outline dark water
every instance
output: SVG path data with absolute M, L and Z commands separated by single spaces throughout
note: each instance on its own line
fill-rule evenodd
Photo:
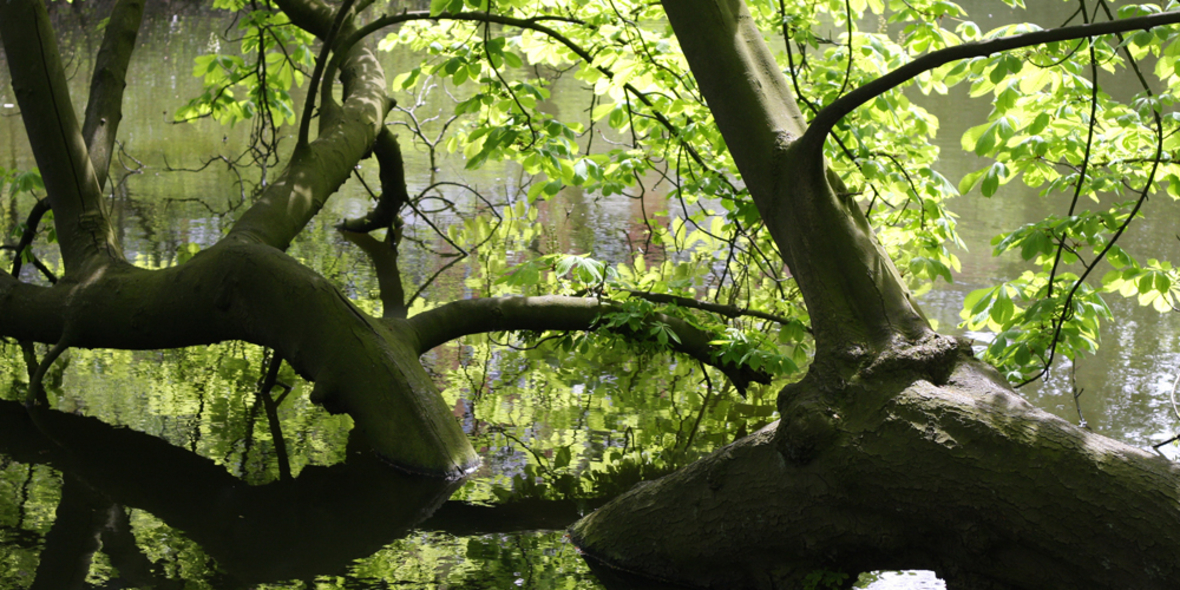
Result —
M 165 352 L 71 350 L 50 375 L 55 410 L 31 419 L 18 404 L 26 378 L 16 347 L 0 343 L 0 441 L 0 588 L 28 588 L 35 578 L 53 588 L 83 555 L 101 545 L 85 575 L 88 586 L 104 588 L 600 588 L 597 578 L 564 537 L 563 528 L 611 496 L 772 421 L 774 391 L 756 389 L 747 401 L 725 392 L 706 392 L 690 368 L 665 359 L 606 349 L 584 356 L 512 351 L 484 336 L 443 347 L 427 358 L 428 368 L 485 461 L 469 480 L 452 484 L 405 477 L 350 445 L 350 419 L 329 415 L 306 400 L 309 386 L 285 369 L 279 379 L 291 387 L 272 425 L 256 392 L 264 351 L 241 343 Z M 185 246 L 215 243 L 242 195 L 232 188 L 235 175 L 221 162 L 194 173 L 213 155 L 235 156 L 248 135 L 248 124 L 228 129 L 208 121 L 175 126 L 170 113 L 201 90 L 191 74 L 192 57 L 214 45 L 223 26 L 196 11 L 153 15 L 140 37 L 121 134 L 126 152 L 112 174 L 120 184 L 113 202 L 129 257 L 145 268 L 171 265 Z M 1080 409 L 1095 430 L 1139 446 L 1165 439 L 1180 427 L 1167 399 L 1180 361 L 1177 317 L 1109 298 L 1118 319 L 1105 327 L 1101 352 L 1073 368 L 1063 363 L 1042 383 L 1022 391 L 1038 405 L 1076 422 L 1072 378 L 1084 391 Z M 956 324 L 965 293 L 1026 269 L 1019 259 L 990 257 L 990 236 L 1063 207 L 1013 183 L 991 200 L 969 194 L 953 204 L 970 251 L 959 252 L 964 272 L 923 297 L 923 308 L 946 329 Z M 618 262 L 642 215 L 636 201 L 604 199 L 569 190 L 537 211 L 535 239 Z M 370 200 L 361 183 L 351 181 L 292 248 L 291 254 L 331 278 L 364 310 L 379 309 L 375 280 L 365 258 L 330 229 L 335 220 L 364 213 Z M 461 178 L 498 205 L 518 201 L 528 180 L 518 169 L 489 167 L 473 173 L 447 158 L 432 176 L 426 150 L 405 149 L 412 195 L 436 180 Z M 961 131 L 985 120 L 988 107 L 959 94 L 919 98 L 941 119 L 942 173 L 954 180 L 983 164 L 958 150 Z M 528 240 L 501 258 L 482 252 L 442 273 L 417 305 L 463 297 L 482 287 L 496 266 L 518 260 Z M 1176 259 L 1175 204 L 1152 201 L 1149 219 L 1124 238 L 1128 250 Z M 84 96 L 90 57 L 98 43 L 92 15 L 72 9 L 64 16 L 75 96 Z M 7 81 L 0 78 L 0 167 L 29 169 L 32 163 Z M 941 587 L 930 573 L 904 572 L 867 575 L 861 584 L 876 589 Z M 401 258 L 412 283 L 421 284 L 448 261 L 414 247 Z M 575 89 L 557 89 L 553 112 L 581 113 L 588 101 Z M 420 220 L 410 219 L 410 234 L 437 251 L 446 248 Z M 32 201 L 0 200 L 8 228 Z M 425 119 L 448 106 L 437 89 L 416 114 Z M 477 206 L 469 192 L 444 191 L 465 212 Z M 282 438 L 293 479 L 282 479 L 276 433 Z M 388 55 L 389 76 L 405 69 L 412 55 Z M 997 1 L 994 22 L 1012 17 Z M 374 187 L 376 171 L 369 165 L 362 172 Z M 1033 13 L 1029 18 L 1055 24 L 1052 16 Z M 462 217 L 443 218 L 461 227 Z

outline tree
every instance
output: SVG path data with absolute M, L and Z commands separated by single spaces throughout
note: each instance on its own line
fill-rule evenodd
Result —
M 974 359 L 967 346 L 932 332 L 842 184 L 826 172 L 823 144 L 839 119 L 889 88 L 945 63 L 1036 43 L 1082 38 L 1128 25 L 1127 21 L 1052 30 L 936 50 L 850 92 L 818 111 L 806 127 L 788 82 L 781 76 L 743 4 L 730 2 L 668 3 L 664 7 L 760 212 L 804 294 L 816 333 L 817 355 L 805 379 L 786 387 L 779 396 L 780 424 L 726 448 L 684 470 L 623 496 L 574 526 L 575 542 L 610 565 L 704 586 L 767 587 L 801 585 L 817 571 L 852 572 L 874 568 L 929 566 L 956 588 L 1165 587 L 1168 583 L 1154 563 L 1166 563 L 1168 550 L 1154 555 L 1144 538 L 1169 546 L 1170 528 L 1117 531 L 1129 520 L 1108 518 L 1111 499 L 1157 514 L 1137 522 L 1169 525 L 1176 506 L 1176 466 L 1149 454 L 1111 442 L 1030 407 L 989 367 Z M 1156 140 L 1153 160 L 1158 161 L 1165 132 L 1159 111 L 1152 111 Z M 1153 163 L 1142 194 L 1149 192 L 1157 168 Z M 1106 253 L 1124 228 L 1120 227 L 1098 256 Z M 1102 529 L 1086 532 L 1083 520 Z
M 0 8 L 1 31 L 22 114 L 44 181 L 66 274 L 50 288 L 0 274 L 0 335 L 54 345 L 39 362 L 28 345 L 31 413 L 46 402 L 41 383 L 56 357 L 69 347 L 162 348 L 237 339 L 265 345 L 316 385 L 312 397 L 333 411 L 348 412 L 376 452 L 407 470 L 454 478 L 478 461 L 416 357 L 443 341 L 476 332 L 598 329 L 680 352 L 721 371 L 739 390 L 797 370 L 800 358 L 685 308 L 734 318 L 763 305 L 797 352 L 815 346 L 806 375 L 780 392 L 778 423 L 670 476 L 637 488 L 576 525 L 573 538 L 593 558 L 615 568 L 703 587 L 793 586 L 826 571 L 831 579 L 871 568 L 933 568 L 955 588 L 1163 587 L 1173 578 L 1178 471 L 1171 464 L 1033 409 L 1014 394 L 1002 376 L 972 356 L 969 344 L 934 332 L 906 287 L 949 274 L 954 231 L 941 200 L 955 189 L 928 168 L 932 155 L 920 137 L 931 125 L 895 88 L 914 79 L 930 90 L 965 79 L 998 95 L 994 120 L 972 133 L 976 151 L 998 155 L 998 163 L 963 181 L 991 193 L 1018 173 L 1082 195 L 1126 179 L 1140 194 L 1136 202 L 1094 215 L 1075 214 L 1011 235 L 1006 243 L 1046 262 L 1043 275 L 974 296 L 971 319 L 1003 329 L 990 354 L 1013 374 L 1025 375 L 1025 358 L 1078 354 L 1094 346 L 1095 321 L 1105 307 L 1084 281 L 1103 257 L 1117 258 L 1124 270 L 1106 281 L 1172 302 L 1169 267 L 1136 262 L 1114 244 L 1162 178 L 1176 178 L 1164 153 L 1172 119 L 1148 84 L 1135 109 L 1120 108 L 1076 71 L 1110 63 L 1123 48 L 1129 65 L 1151 50 L 1169 55 L 1180 14 L 1145 7 L 1096 23 L 1102 3 L 1080 7 L 1084 25 L 983 38 L 965 24 L 956 36 L 936 23 L 961 11 L 949 2 L 913 2 L 891 7 L 919 57 L 853 27 L 857 16 L 881 2 L 783 4 L 701 0 L 669 2 L 664 8 L 685 57 L 636 23 L 658 16 L 652 5 L 489 3 L 432 2 L 431 11 L 358 17 L 369 4 L 279 0 L 276 8 L 249 11 L 258 64 L 285 42 L 267 28 L 287 20 L 323 41 L 288 164 L 217 244 L 175 267 L 152 271 L 133 267 L 123 257 L 101 197 L 142 2 L 121 0 L 110 17 L 83 124 L 76 121 L 44 8 L 37 0 L 14 0 Z M 658 293 L 609 275 L 606 265 L 586 257 L 552 254 L 525 261 L 499 282 L 507 288 L 541 289 L 543 276 L 571 277 L 567 295 L 459 300 L 410 317 L 397 268 L 398 210 L 409 205 L 398 143 L 383 123 L 390 109 L 384 74 L 364 38 L 386 26 L 413 21 L 397 38 L 443 57 L 399 76 L 395 84 L 410 88 L 428 74 L 478 81 L 479 89 L 455 108 L 481 117 L 451 140 L 474 168 L 490 158 L 512 158 L 552 179 L 528 191 L 536 199 L 572 183 L 607 193 L 624 191 L 645 172 L 667 175 L 679 200 L 718 197 L 727 212 L 719 228 L 704 227 L 706 214 L 683 216 L 735 260 L 755 271 L 718 280 L 730 304 L 697 302 L 693 276 Z M 372 258 L 382 278 L 383 318 L 365 315 L 329 282 L 282 253 L 369 152 L 381 163 L 382 199 L 369 216 L 342 225 Z M 523 64 L 517 49 L 532 63 L 577 64 L 579 73 L 615 102 L 591 105 L 594 116 L 631 135 L 629 148 L 580 156 L 576 128 L 543 113 L 544 85 L 505 77 L 502 67 Z M 207 59 L 211 90 L 184 113 L 234 120 L 260 111 L 263 128 L 281 125 L 300 56 L 292 51 L 287 75 L 267 78 L 241 60 Z M 1069 125 L 1032 116 L 1038 100 L 1057 100 L 1083 89 L 1091 110 L 1084 144 Z M 1025 84 L 1020 59 L 1002 52 L 1037 46 L 1066 73 Z M 1100 106 L 1125 129 L 1104 161 L 1090 156 Z M 786 33 L 788 81 L 766 44 L 758 20 Z M 840 44 L 815 37 L 814 22 L 832 13 L 849 28 Z M 1078 276 L 1059 272 L 1059 261 L 1074 262 L 1082 244 L 1097 251 Z M 804 70 L 794 65 L 791 44 L 828 48 Z M 887 231 L 902 229 L 906 238 L 883 246 L 868 217 Z M 850 124 L 848 115 L 871 100 L 878 115 Z M 906 195 L 907 203 L 882 222 L 891 194 Z M 917 137 L 882 137 L 889 128 L 915 128 Z M 492 24 L 526 32 L 492 38 Z M 1036 302 L 1016 314 L 1012 293 Z M 240 82 L 250 90 L 242 101 L 226 91 Z M 366 234 L 387 227 L 385 244 Z M 871 192 L 866 214 L 856 195 Z M 904 279 L 890 256 L 906 261 Z M 1073 174 L 1052 171 L 1059 159 Z

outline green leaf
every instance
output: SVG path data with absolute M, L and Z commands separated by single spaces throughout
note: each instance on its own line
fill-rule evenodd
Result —
M 1007 60 L 1001 58 L 1001 59 L 996 60 L 996 64 L 989 74 L 989 81 L 993 84 L 998 84 L 1006 78 L 1009 73 Z
M 1052 241 L 1048 235 L 1042 231 L 1034 231 L 1023 240 L 1022 244 L 1021 255 L 1024 260 L 1029 260 L 1041 254 L 1047 254 L 1051 252 L 1053 245 Z
M 177 246 L 177 265 L 183 264 L 194 257 L 201 249 L 199 245 L 194 243 L 187 243 Z
M 560 258 L 555 266 L 555 274 L 559 277 L 563 277 L 568 273 L 577 261 L 579 257 L 573 256 L 564 256 Z
M 988 168 L 983 178 L 981 189 L 983 196 L 990 197 L 994 195 L 997 191 L 1003 176 L 1007 173 L 1007 168 L 1002 162 L 997 162 Z
M 965 175 L 961 180 L 957 188 L 960 194 L 967 194 L 975 185 L 990 169 L 986 168 Z
M 554 469 L 560 469 L 569 465 L 571 461 L 572 455 L 570 447 L 567 445 L 559 448 L 554 455 Z

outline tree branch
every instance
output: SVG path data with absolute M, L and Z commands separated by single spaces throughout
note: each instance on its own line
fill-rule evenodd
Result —
M 26 131 L 45 184 L 50 204 L 55 213 L 55 223 L 63 260 L 68 273 L 92 260 L 121 261 L 122 257 L 116 234 L 101 206 L 101 190 L 69 96 L 68 85 L 46 9 L 39 0 L 11 0 L 0 4 L 0 33 L 6 54 L 21 59 L 10 59 L 8 65 Z
M 792 319 L 765 312 L 728 305 L 705 302 L 692 298 L 660 293 L 655 293 L 630 289 L 617 289 L 638 298 L 658 303 L 674 304 L 679 306 L 707 311 L 729 318 L 733 318 L 742 316 L 755 317 L 783 324 L 791 323 Z
M 339 230 L 364 233 L 400 224 L 396 214 L 410 199 L 406 186 L 404 161 L 396 136 L 387 127 L 383 127 L 377 137 L 373 147 L 373 154 L 379 165 L 379 176 L 381 184 L 381 191 L 374 209 L 363 217 L 343 221 L 337 226 Z
M 332 25 L 323 41 L 320 54 L 316 61 L 315 67 L 310 81 L 298 133 L 298 146 L 304 146 L 308 144 L 310 125 L 315 105 L 315 100 L 317 88 L 320 84 L 333 45 L 348 17 L 354 0 L 345 0 L 333 19 Z M 322 94 L 321 103 L 325 104 L 333 100 L 328 91 L 325 84 L 325 90 Z M 329 71 L 329 78 L 335 72 Z
M 284 250 L 350 175 L 355 165 L 370 151 L 392 105 L 385 92 L 386 83 L 383 70 L 373 50 L 365 46 L 355 46 L 347 52 L 340 78 L 344 81 L 344 100 L 341 115 L 328 122 L 321 118 L 320 136 L 309 144 L 296 146 L 288 167 L 237 222 L 226 239 L 241 242 L 263 243 Z M 310 3 L 291 2 L 303 8 L 297 10 L 300 26 L 308 25 L 313 33 L 328 27 L 334 14 L 330 11 L 316 11 Z M 326 14 L 328 21 L 318 29 L 303 19 L 310 14 Z M 289 0 L 280 3 L 286 10 Z
M 147 270 L 128 266 L 112 267 L 81 282 L 62 281 L 52 288 L 21 283 L 6 273 L 0 273 L 0 334 L 20 340 L 59 343 L 69 328 L 69 346 L 136 350 L 168 348 L 241 340 L 272 348 L 302 376 L 316 383 L 310 399 L 334 412 L 347 412 L 378 454 L 407 470 L 447 477 L 462 475 L 479 462 L 465 435 L 417 359 L 414 334 L 405 326 L 392 321 L 381 323 L 361 312 L 324 278 L 278 250 L 265 245 L 222 241 L 181 265 L 160 270 Z
M 29 248 L 35 238 L 39 224 L 44 214 L 50 210 L 49 199 L 40 199 L 35 203 L 26 220 L 25 227 L 17 243 L 13 248 L 16 253 L 11 273 L 15 277 L 19 277 L 23 261 L 23 254 L 26 249 Z
M 417 526 L 419 530 L 444 532 L 454 536 L 467 536 L 509 533 L 523 531 L 552 530 L 565 530 L 585 513 L 606 503 L 608 498 L 595 498 L 575 500 L 548 500 L 531 498 L 486 506 L 460 501 L 447 501 L 429 518 Z
M 1180 10 L 1141 17 L 1039 31 L 986 41 L 964 44 L 929 53 L 858 88 L 831 103 L 817 114 L 804 136 L 808 144 L 821 144 L 838 121 L 861 105 L 925 72 L 957 60 L 984 56 L 1004 51 L 1054 42 L 1072 40 L 1141 29 L 1148 30 L 1155 27 L 1180 23 Z
M 122 116 L 122 101 L 126 83 L 127 67 L 133 53 L 143 14 L 144 0 L 119 0 L 112 10 L 96 60 L 82 132 L 95 172 L 99 188 L 105 186 L 118 129 Z
M 471 334 L 517 330 L 542 331 L 579 331 L 594 330 L 604 315 L 620 309 L 617 304 L 592 298 L 559 296 L 509 297 L 470 299 L 453 302 L 412 317 L 407 321 L 418 335 L 418 351 L 423 353 L 446 342 Z M 769 383 L 773 376 L 745 365 L 719 361 L 716 347 L 709 344 L 715 337 L 679 318 L 656 313 L 649 317 L 650 321 L 665 324 L 676 334 L 680 342 L 668 341 L 669 348 L 717 368 L 726 374 L 743 394 L 750 382 Z M 651 326 L 646 324 L 638 333 L 622 328 L 615 329 L 621 335 L 642 340 L 649 340 L 642 330 Z
M 325 3 L 318 0 L 275 0 L 276 4 L 291 21 L 295 25 L 315 35 L 322 40 L 328 37 L 335 13 L 333 9 Z
M 406 188 L 404 164 L 397 138 L 386 126 L 379 133 L 373 149 L 374 156 L 378 160 L 381 184 L 381 193 L 373 210 L 361 218 L 342 221 L 337 227 L 346 239 L 356 245 L 369 256 L 377 276 L 384 318 L 406 318 L 407 308 L 398 262 L 402 222 L 397 212 L 410 201 Z M 384 242 L 378 241 L 367 233 L 382 228 L 389 229 Z M 368 189 L 363 179 L 358 175 L 362 183 Z

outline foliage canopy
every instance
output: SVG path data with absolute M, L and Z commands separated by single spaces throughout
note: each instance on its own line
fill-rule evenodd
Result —
M 666 294 L 764 311 L 786 322 L 721 317 L 659 306 L 657 310 L 683 315 L 745 347 L 784 378 L 799 374 L 808 358 L 807 314 L 733 162 L 658 4 L 621 1 L 489 2 L 434 0 L 428 12 L 391 14 L 376 21 L 402 23 L 379 43 L 382 49 L 413 51 L 421 62 L 393 77 L 393 90 L 416 97 L 442 86 L 455 98 L 452 112 L 432 143 L 408 109 L 405 124 L 422 144 L 463 155 L 469 170 L 497 161 L 515 161 L 532 179 L 519 213 L 571 186 L 597 195 L 644 199 L 649 191 L 659 192 L 660 211 L 644 211 L 650 234 L 629 258 L 593 261 L 595 253 L 550 252 L 529 260 L 480 251 L 481 266 L 493 279 L 481 295 L 596 291 L 606 297 L 625 297 L 632 291 Z M 921 294 L 962 268 L 954 249 L 962 246 L 949 200 L 976 189 L 988 198 L 1016 179 L 1039 192 L 1072 194 L 1070 209 L 998 236 L 993 241 L 995 255 L 1014 250 L 1030 265 L 1025 274 L 971 294 L 964 303 L 962 328 L 991 335 L 981 354 L 1017 384 L 1037 378 L 1059 354 L 1071 359 L 1097 350 L 1100 322 L 1111 315 L 1104 298 L 1119 294 L 1164 312 L 1175 309 L 1180 292 L 1174 267 L 1145 253 L 1126 252 L 1116 243 L 1150 195 L 1180 196 L 1180 166 L 1171 158 L 1176 149 L 1176 30 L 1161 29 L 1049 44 L 951 62 L 880 95 L 840 121 L 826 147 L 828 162 L 860 204 L 914 293 Z M 1010 24 L 984 32 L 958 4 L 941 0 L 788 2 L 763 0 L 748 5 L 810 116 L 844 94 L 926 54 L 945 48 L 1041 30 L 1036 24 Z M 937 119 L 919 105 L 918 94 L 945 93 L 957 85 L 994 105 L 989 117 L 963 134 L 962 147 L 991 163 L 958 179 L 938 173 Z M 257 100 L 228 102 L 231 85 L 257 80 L 260 64 L 281 61 L 280 73 L 306 67 L 306 49 L 283 56 L 271 49 L 253 53 L 254 66 L 241 57 L 203 56 L 197 64 L 211 89 L 177 116 L 206 112 L 230 121 L 257 111 Z M 501 250 L 523 252 L 535 237 L 518 225 L 479 224 L 450 231 L 452 243 L 468 248 L 494 237 Z M 1151 4 L 1118 7 L 1083 0 L 1063 25 L 1133 17 L 1176 8 Z M 586 110 L 578 116 L 551 114 L 551 89 L 559 77 L 574 77 L 586 87 Z M 286 84 L 271 94 L 278 125 L 293 120 L 289 89 L 293 76 L 274 77 Z M 261 33 L 252 16 L 241 20 L 248 40 Z M 642 259 L 658 249 L 663 259 L 651 268 Z M 242 42 L 248 57 L 260 44 Z

